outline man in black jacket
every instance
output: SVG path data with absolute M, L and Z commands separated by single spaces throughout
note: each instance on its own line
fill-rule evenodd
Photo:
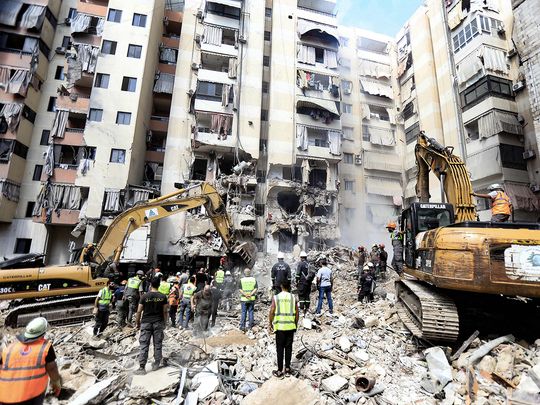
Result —
M 279 294 L 281 291 L 281 284 L 283 280 L 291 280 L 291 271 L 290 267 L 284 260 L 284 254 L 280 251 L 277 256 L 278 262 L 272 267 L 271 272 L 271 276 L 273 288 L 275 294 Z
M 311 286 L 315 276 L 314 272 L 309 270 L 309 264 L 307 260 L 307 255 L 303 250 L 300 254 L 301 261 L 298 263 L 295 276 L 297 289 L 299 300 L 299 308 L 304 311 L 304 317 L 309 310 L 310 304 L 310 300 Z

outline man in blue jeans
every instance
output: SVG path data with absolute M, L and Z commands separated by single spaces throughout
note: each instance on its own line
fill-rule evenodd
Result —
M 319 289 L 319 298 L 317 307 L 316 314 L 320 314 L 321 312 L 323 302 L 323 298 L 326 294 L 326 296 L 328 303 L 330 315 L 333 313 L 333 303 L 331 294 L 333 281 L 332 274 L 332 270 L 327 266 L 327 262 L 326 258 L 321 260 L 322 267 L 318 270 L 317 277 L 317 285 Z
M 251 329 L 254 325 L 254 305 L 258 286 L 255 278 L 251 276 L 251 271 L 248 267 L 244 271 L 244 277 L 240 279 L 239 284 L 239 288 L 242 312 L 241 315 L 240 330 L 245 331 L 246 315 L 247 315 L 249 319 L 248 324 L 248 328 Z

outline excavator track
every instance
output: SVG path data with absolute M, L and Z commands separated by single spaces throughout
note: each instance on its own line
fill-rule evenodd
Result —
M 5 321 L 5 325 L 13 328 L 24 327 L 33 319 L 40 316 L 45 317 L 50 325 L 68 325 L 80 323 L 90 320 L 93 317 L 92 310 L 96 295 L 91 296 L 82 296 L 52 300 L 20 305 L 11 310 L 7 315 Z
M 457 340 L 459 333 L 459 318 L 457 308 L 452 299 L 436 291 L 427 285 L 418 281 L 408 280 L 400 280 L 396 282 L 397 304 L 397 311 L 400 318 L 411 332 L 414 336 L 427 340 L 451 342 Z

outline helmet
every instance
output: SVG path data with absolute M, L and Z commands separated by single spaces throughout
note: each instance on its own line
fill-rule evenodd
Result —
M 225 275 L 231 275 L 231 272 L 230 271 L 226 271 Z
M 163 274 L 160 272 L 156 272 L 154 276 L 157 278 L 163 277 Z
M 363 266 L 363 270 L 368 271 L 369 270 L 369 266 L 368 265 L 364 265 L 366 266 Z
M 142 270 L 138 270 L 136 273 L 136 275 L 140 276 L 144 276 L 144 272 Z
M 279 259 L 284 259 L 284 253 L 282 252 L 278 252 L 277 257 Z
M 178 272 L 177 271 L 176 276 L 181 276 L 181 274 L 182 273 Z
M 39 317 L 34 319 L 27 325 L 23 336 L 27 339 L 35 339 L 45 334 L 48 327 L 48 321 L 43 317 Z
M 372 262 L 368 262 L 367 265 L 369 267 L 374 267 L 374 264 Z
M 488 191 L 492 191 L 499 190 L 504 191 L 504 189 L 502 185 L 497 183 L 493 184 L 492 184 L 488 187 Z
M 301 251 L 300 256 L 301 257 L 307 257 L 307 255 L 305 251 Z
M 379 247 L 382 249 L 386 248 L 385 247 L 385 245 L 381 243 L 380 245 L 379 243 Z
M 396 229 L 396 223 L 392 221 L 390 221 L 386 226 L 386 228 L 391 229 Z
M 372 250 L 373 248 L 377 248 L 380 246 L 377 244 L 373 244 L 372 246 Z

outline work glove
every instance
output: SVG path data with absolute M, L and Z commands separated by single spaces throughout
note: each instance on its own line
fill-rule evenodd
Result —
M 61 392 L 62 386 L 62 382 L 61 378 L 57 380 L 51 380 L 51 385 L 53 393 L 53 394 L 55 397 L 59 397 Z

